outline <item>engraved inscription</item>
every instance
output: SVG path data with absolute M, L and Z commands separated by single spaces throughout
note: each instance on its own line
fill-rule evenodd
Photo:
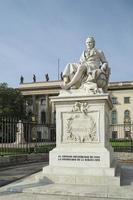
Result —
M 96 156 L 89 155 L 91 156 L 74 155 L 58 155 L 58 160 L 61 161 L 100 161 L 100 156 L 96 155 Z

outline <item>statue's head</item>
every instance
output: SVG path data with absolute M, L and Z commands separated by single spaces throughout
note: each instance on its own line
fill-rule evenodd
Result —
M 86 45 L 88 49 L 91 49 L 95 47 L 95 41 L 93 37 L 88 37 L 86 40 Z

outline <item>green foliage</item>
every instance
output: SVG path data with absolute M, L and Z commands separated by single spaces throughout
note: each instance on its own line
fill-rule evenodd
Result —
M 22 148 L 15 148 L 11 147 L 10 149 L 10 147 L 4 148 L 0 147 L 0 155 L 10 155 L 23 154 L 28 153 L 27 150 L 28 149 Z
M 0 147 L 0 155 L 14 155 L 18 154 L 16 155 L 23 154 L 38 153 L 49 153 L 49 151 L 51 151 L 54 147 L 55 149 L 55 144 L 50 144 L 52 145 L 47 144 L 49 145 L 37 146 L 38 147 L 23 148 L 7 147 L 6 148 L 2 147 Z
M 133 145 L 131 142 L 132 141 L 112 141 L 111 143 L 112 147 L 131 147 L 129 146 Z
M 0 86 L 0 115 L 7 116 L 14 116 L 23 117 L 25 116 L 24 99 L 24 98 L 18 89 L 13 89 L 15 88 L 8 87 L 7 83 L 1 83 Z
M 55 148 L 56 145 L 54 144 L 50 144 L 52 145 L 47 145 L 39 146 L 35 148 L 34 149 L 34 153 L 49 153 L 49 151 L 50 151 L 54 148 Z
M 110 139 L 110 144 L 111 142 L 112 147 L 129 147 L 133 145 L 133 141 L 128 139 Z
M 133 143 L 132 139 L 110 139 L 110 142 L 115 152 L 133 152 Z

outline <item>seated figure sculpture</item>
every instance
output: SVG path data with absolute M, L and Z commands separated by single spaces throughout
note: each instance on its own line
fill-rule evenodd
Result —
M 80 58 L 80 62 L 79 63 L 75 63 L 67 64 L 67 65 L 63 73 L 63 83 L 61 86 L 62 88 L 67 90 L 71 88 L 84 88 L 88 90 L 89 91 L 93 91 L 93 93 L 96 93 L 100 91 L 105 92 L 107 92 L 107 88 L 109 77 L 110 71 L 108 65 L 108 63 L 102 51 L 95 48 L 95 41 L 93 37 L 88 37 L 86 40 L 86 48 L 83 52 Z

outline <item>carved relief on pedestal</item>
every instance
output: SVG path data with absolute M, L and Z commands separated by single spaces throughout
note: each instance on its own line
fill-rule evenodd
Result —
M 80 143 L 97 142 L 98 140 L 97 133 L 96 118 L 97 112 L 95 111 L 96 112 L 89 111 L 89 105 L 86 103 L 84 103 L 76 102 L 72 109 L 73 110 L 69 113 L 64 113 L 64 120 L 63 118 L 64 124 L 63 139 L 63 143 Z

